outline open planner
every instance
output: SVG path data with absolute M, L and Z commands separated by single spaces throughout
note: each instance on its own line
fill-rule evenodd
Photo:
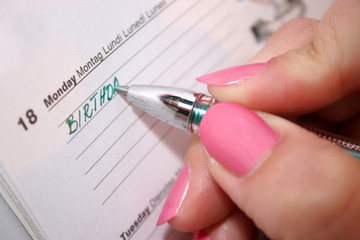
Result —
M 59 240 L 80 239 L 186 239 L 188 235 L 174 230 L 167 224 L 156 227 L 156 222 L 168 193 L 182 167 L 190 135 L 167 125 L 131 106 L 113 90 L 119 85 L 148 84 L 172 86 L 206 91 L 206 87 L 195 82 L 195 77 L 226 67 L 245 63 L 259 48 L 250 27 L 260 15 L 264 5 L 255 1 L 215 0 L 54 1 L 19 1 L 4 1 L 0 11 L 1 91 L 0 99 L 2 103 L 1 133 L 0 185 L 1 193 L 23 224 L 33 239 L 55 239 Z

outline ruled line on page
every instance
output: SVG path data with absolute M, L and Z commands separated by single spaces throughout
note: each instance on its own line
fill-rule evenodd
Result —
M 151 22 L 158 16 L 163 12 L 177 0 L 174 0 L 168 4 L 163 8 L 155 15 L 150 19 L 147 21 L 134 32 L 129 36 L 102 60 L 99 64 L 96 65 L 81 78 L 77 83 L 77 85 L 81 83 L 89 74 L 104 62 L 105 62 L 105 60 L 115 52 L 123 45 L 134 36 L 141 30 Z M 48 111 L 50 111 L 67 96 L 74 88 L 70 88 L 66 93 L 65 92 L 59 100 L 50 107 Z
M 181 59 L 185 54 L 181 54 L 181 56 L 176 59 L 177 60 L 171 63 L 165 70 L 152 81 L 153 83 L 163 74 L 171 67 L 180 61 Z M 216 9 L 218 9 L 219 5 L 223 3 L 223 1 L 219 1 L 221 2 L 217 4 L 213 8 L 201 17 L 200 20 L 195 23 L 196 24 L 197 24 L 201 21 L 213 11 Z M 89 149 L 90 145 L 94 143 L 97 138 L 102 134 L 104 133 L 104 129 L 98 136 L 96 136 L 94 140 L 78 155 L 76 159 L 80 159 L 79 158 L 87 149 Z M 193 47 L 198 44 L 202 42 L 200 41 L 203 40 L 206 35 L 204 35 L 189 48 L 184 51 L 186 53 L 190 52 Z M 216 30 L 216 28 L 226 20 L 230 17 L 228 16 L 224 18 L 215 25 L 210 31 L 210 32 Z M 185 33 L 188 33 L 188 30 L 178 38 L 165 48 L 167 48 L 174 45 L 177 41 L 185 35 Z M 110 124 L 105 127 L 106 130 L 114 121 L 113 119 Z M 160 55 L 157 55 L 151 62 L 160 57 Z M 119 114 L 115 117 L 117 118 L 122 114 Z M 145 69 L 144 67 L 142 70 L 141 68 L 141 73 Z M 93 118 L 92 119 L 85 124 L 88 124 Z M 197 62 L 193 63 L 197 65 Z M 128 109 L 128 106 L 124 107 Z M 125 110 L 121 110 L 122 113 Z M 135 80 L 133 78 L 131 81 Z M 188 71 L 188 69 L 184 71 Z M 145 66 L 148 67 L 149 65 Z M 139 74 L 135 75 L 138 76 L 138 75 Z M 128 84 L 130 83 L 129 81 Z
M 158 140 L 146 153 L 124 178 L 120 182 L 111 192 L 105 199 L 101 204 L 102 205 L 104 205 L 113 195 L 121 186 L 133 172 L 155 148 L 173 129 L 174 128 L 170 127 L 169 128 Z
M 94 93 L 95 93 L 111 78 L 120 70 L 144 50 L 152 43 L 163 34 L 172 26 L 183 17 L 194 7 L 202 1 L 205 1 L 203 0 L 199 0 L 196 2 L 188 8 L 175 19 L 171 22 L 156 35 L 145 44 L 129 58 L 121 65 L 104 81 L 90 94 L 89 95 L 80 105 L 73 110 L 71 114 L 73 114 L 87 101 L 92 97 Z M 66 119 L 65 119 L 57 126 L 60 127 L 65 123 Z

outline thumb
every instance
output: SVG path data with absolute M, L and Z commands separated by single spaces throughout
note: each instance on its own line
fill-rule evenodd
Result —
M 241 103 L 251 108 L 278 114 L 301 114 L 316 111 L 360 90 L 360 70 L 359 66 L 360 56 L 359 46 L 360 38 L 360 29 L 357 25 L 360 21 L 360 1 L 344 0 L 337 0 L 330 8 L 319 23 L 312 38 L 305 37 L 311 41 L 301 48 L 289 51 L 272 59 L 266 64 L 237 67 L 221 71 L 198 78 L 197 80 L 211 85 L 209 89 L 213 96 L 220 101 L 231 101 Z M 280 48 L 273 40 L 264 50 L 271 53 L 277 52 L 270 48 Z M 264 70 L 245 81 L 246 76 L 260 70 Z M 240 82 L 241 84 L 226 87 L 222 86 Z M 287 36 L 292 39 L 298 36 Z M 267 56 L 272 54 L 262 53 Z M 222 85 L 221 87 L 215 85 Z
M 358 225 L 360 218 L 360 164 L 357 160 L 341 149 L 319 138 L 315 135 L 284 119 L 272 115 L 264 114 L 265 121 L 253 112 L 238 104 L 226 102 L 213 105 L 203 117 L 200 126 L 200 138 L 209 156 L 208 165 L 210 172 L 218 184 L 229 196 L 236 205 L 262 230 L 272 239 L 358 239 L 360 232 Z

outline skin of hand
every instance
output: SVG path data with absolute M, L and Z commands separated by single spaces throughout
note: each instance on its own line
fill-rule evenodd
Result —
M 260 116 L 280 138 L 264 158 L 259 160 L 256 166 L 244 174 L 237 174 L 212 157 L 197 136 L 193 137 L 186 156 L 186 163 L 190 168 L 189 186 L 184 199 L 175 217 L 170 220 L 169 224 L 182 231 L 195 231 L 203 229 L 208 233 L 211 239 L 252 239 L 259 229 L 272 239 L 360 239 L 360 229 L 358 225 L 360 221 L 360 163 L 341 149 L 322 140 L 288 120 L 272 115 L 275 114 L 320 126 L 360 140 L 360 27 L 360 1 L 346 0 L 336 0 L 321 21 L 309 19 L 297 19 L 286 24 L 274 34 L 263 49 L 250 62 L 270 62 L 266 69 L 240 84 L 228 86 L 209 86 L 209 91 L 219 101 L 229 101 L 244 105 L 249 108 L 267 112 Z

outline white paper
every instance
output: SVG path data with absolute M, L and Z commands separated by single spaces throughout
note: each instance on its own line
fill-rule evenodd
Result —
M 244 63 L 258 48 L 249 28 L 259 12 L 260 5 L 236 0 L 211 0 L 105 1 L 45 1 L 36 3 L 24 0 L 4 2 L 0 11 L 1 57 L 0 72 L 2 93 L 0 97 L 2 103 L 0 179 L 1 191 L 34 239 L 183 239 L 184 235 L 173 230 L 167 225 L 156 227 L 156 222 L 167 194 L 182 166 L 190 134 L 172 128 L 139 110 L 134 108 L 112 91 L 113 85 L 150 84 L 185 87 L 205 91 L 206 87 L 194 82 L 195 77 L 221 68 Z

